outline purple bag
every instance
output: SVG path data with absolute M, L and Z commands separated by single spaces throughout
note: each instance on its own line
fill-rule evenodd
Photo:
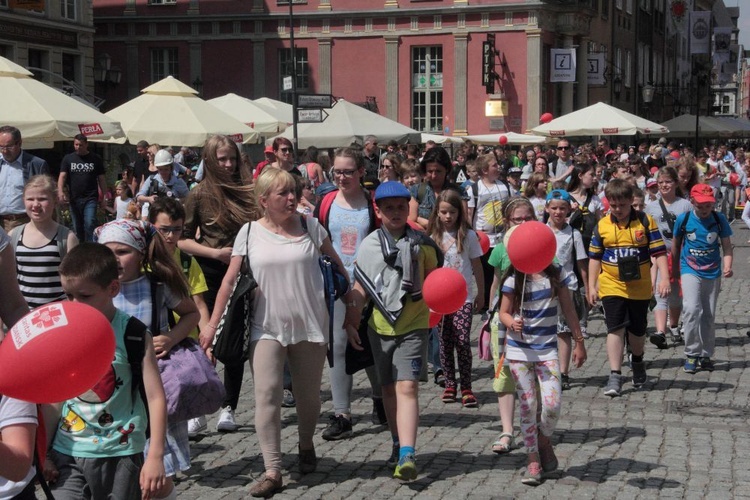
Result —
M 167 357 L 159 359 L 157 361 L 166 396 L 168 419 L 172 421 L 182 421 L 214 413 L 220 408 L 225 396 L 225 388 L 214 367 L 198 343 L 190 338 L 186 338 L 171 350 Z
M 492 361 L 491 342 L 491 322 L 494 318 L 495 312 L 494 310 L 488 314 L 488 318 L 483 324 L 480 330 L 478 342 L 478 354 L 479 358 L 485 361 Z

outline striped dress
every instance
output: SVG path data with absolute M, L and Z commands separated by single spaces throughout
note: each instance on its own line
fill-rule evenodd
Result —
M 41 247 L 35 248 L 26 247 L 23 243 L 23 231 L 15 250 L 19 288 L 30 308 L 34 308 L 55 301 L 63 300 L 65 295 L 62 289 L 59 273 L 59 267 L 61 260 L 58 244 L 56 237 Z

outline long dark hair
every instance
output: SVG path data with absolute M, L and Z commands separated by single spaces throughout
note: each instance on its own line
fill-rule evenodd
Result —
M 458 253 L 463 253 L 464 240 L 468 232 L 471 228 L 469 224 L 467 215 L 464 209 L 463 201 L 460 193 L 453 189 L 446 189 L 440 193 L 436 200 L 435 206 L 429 220 L 427 232 L 434 241 L 439 245 L 441 244 L 445 230 L 442 223 L 439 218 L 439 207 L 441 202 L 447 203 L 457 210 L 459 215 L 457 223 L 456 246 Z
M 568 192 L 573 192 L 579 189 L 581 182 L 581 178 L 579 177 L 596 168 L 589 162 L 584 163 L 576 163 L 576 164 L 571 174 L 567 189 Z M 596 186 L 592 186 L 584 191 L 586 195 L 592 195 L 596 194 Z

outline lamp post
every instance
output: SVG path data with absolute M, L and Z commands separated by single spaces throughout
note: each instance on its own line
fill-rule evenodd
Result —
M 649 113 L 648 113 L 650 105 L 653 100 L 655 89 L 653 85 L 649 82 L 643 86 L 642 91 L 642 98 L 646 115 L 645 118 L 650 119 Z
M 94 68 L 94 81 L 105 86 L 105 88 L 109 86 L 115 86 L 120 83 L 122 75 L 120 68 L 111 66 L 111 55 L 104 53 L 97 58 L 97 63 Z
M 622 90 L 622 79 L 620 75 L 619 74 L 614 77 L 612 84 L 613 82 L 613 90 L 615 98 L 615 99 L 619 100 Z

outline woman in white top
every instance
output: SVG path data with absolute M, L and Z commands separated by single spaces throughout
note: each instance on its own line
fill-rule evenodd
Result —
M 264 212 L 264 216 L 253 224 L 244 224 L 236 238 L 229 267 L 218 294 L 211 319 L 212 326 L 218 324 L 246 254 L 253 274 L 258 284 L 253 302 L 250 363 L 254 381 L 255 408 L 255 425 L 265 464 L 265 476 L 250 489 L 251 496 L 267 497 L 282 489 L 280 437 L 284 362 L 288 360 L 294 385 L 298 418 L 300 473 L 309 473 L 315 470 L 317 462 L 312 439 L 320 412 L 320 391 L 324 360 L 326 356 L 329 318 L 323 292 L 323 279 L 319 264 L 320 253 L 328 255 L 343 269 L 343 264 L 337 255 L 324 228 L 312 217 L 303 218 L 297 212 L 296 182 L 294 176 L 285 170 L 272 168 L 264 170 L 256 181 L 255 192 L 258 205 Z
M 488 262 L 488 258 L 496 244 L 503 226 L 502 207 L 502 202 L 510 197 L 508 187 L 500 180 L 501 168 L 494 154 L 485 154 L 478 157 L 475 162 L 480 178 L 477 183 L 472 183 L 467 189 L 469 197 L 468 205 L 469 209 L 469 219 L 475 231 L 483 231 L 489 237 L 490 245 L 490 250 L 481 257 L 485 283 L 484 284 L 485 295 L 484 300 L 485 307 L 491 307 L 489 293 L 493 275 L 493 269 Z

